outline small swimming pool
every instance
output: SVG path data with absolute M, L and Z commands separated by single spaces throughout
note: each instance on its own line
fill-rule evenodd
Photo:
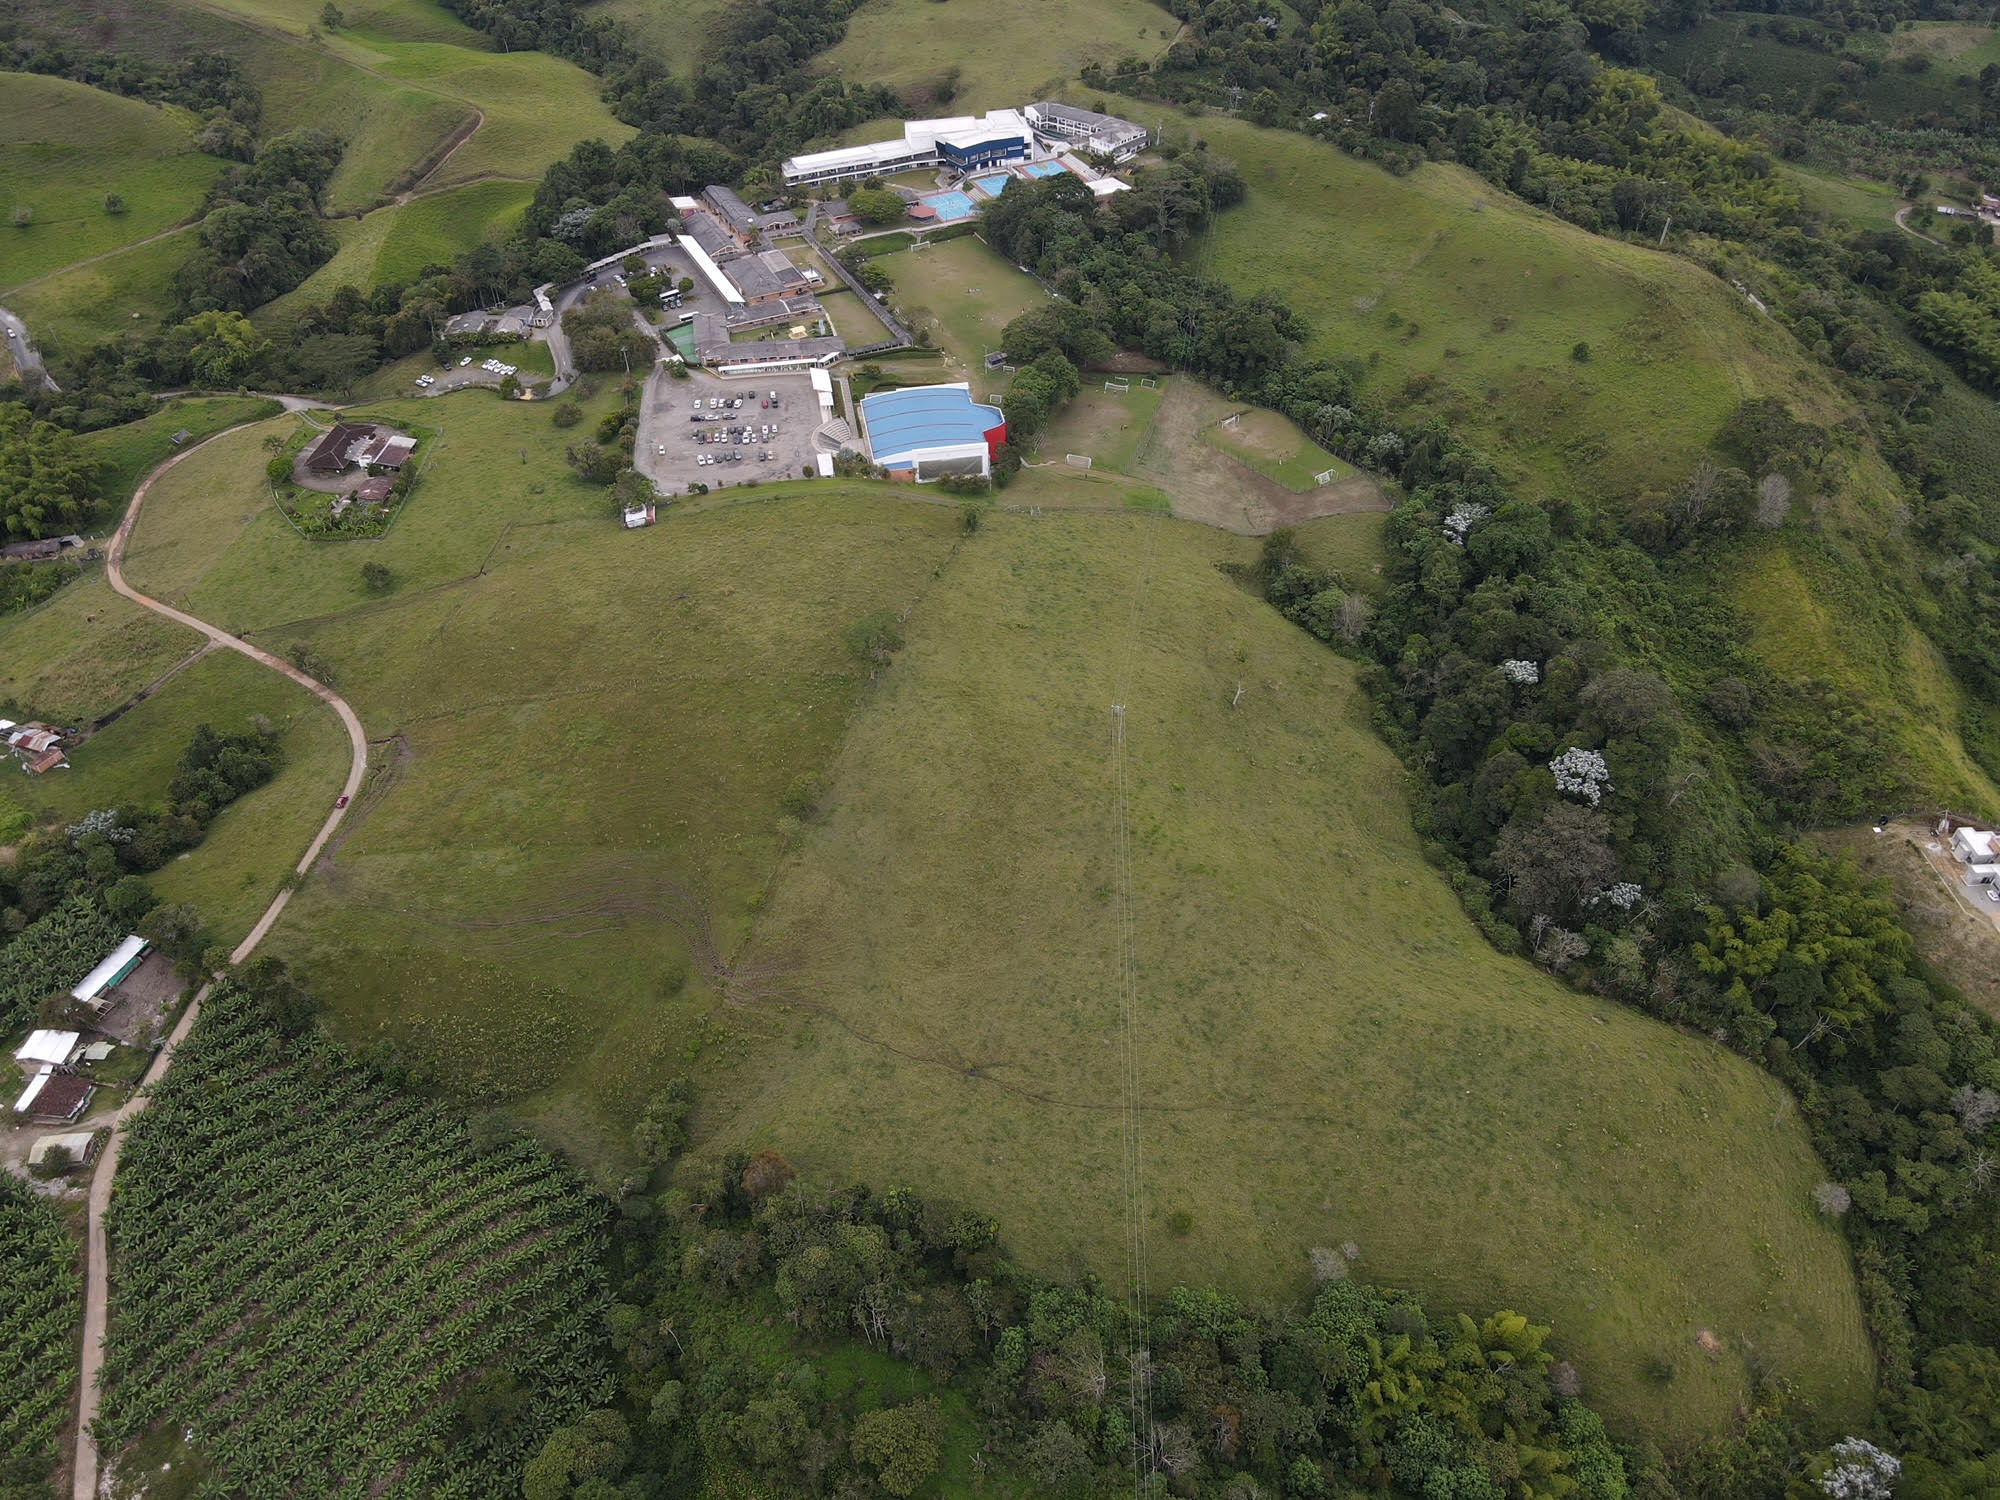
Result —
M 997 198 L 1004 192 L 1011 178 L 1008 174 L 1000 173 L 973 179 L 974 185 L 981 189 L 990 198 Z
M 939 221 L 947 223 L 967 219 L 976 213 L 976 202 L 966 193 L 955 189 L 925 196 L 920 200 L 935 210 Z
M 1031 175 L 1037 177 L 1049 177 L 1065 173 L 1069 170 L 1058 161 L 1044 161 L 1027 164 L 1025 170 Z

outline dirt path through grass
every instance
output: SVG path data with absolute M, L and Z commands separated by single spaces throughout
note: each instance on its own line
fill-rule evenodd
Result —
M 111 1135 L 92 1178 L 89 1190 L 84 1334 L 80 1360 L 79 1404 L 72 1490 L 74 1500 L 95 1500 L 101 1459 L 90 1428 L 98 1409 L 97 1383 L 102 1367 L 108 1308 L 107 1242 L 104 1222 L 121 1151 L 123 1129 L 148 1103 L 145 1087 L 165 1076 L 177 1048 L 193 1026 L 210 986 L 204 985 L 192 1000 L 130 1100 L 115 1115 Z M 367 771 L 367 743 L 360 720 L 348 703 L 325 684 L 232 634 L 138 592 L 125 581 L 122 569 L 124 551 L 147 493 L 161 475 L 217 438 L 239 429 L 233 427 L 162 462 L 137 488 L 106 554 L 107 579 L 116 592 L 151 611 L 202 633 L 215 647 L 234 650 L 298 683 L 335 709 L 347 730 L 353 755 L 343 791 L 295 868 L 304 875 L 340 824 Z M 288 904 L 293 887 L 285 886 L 230 956 L 231 965 L 241 964 L 264 939 Z

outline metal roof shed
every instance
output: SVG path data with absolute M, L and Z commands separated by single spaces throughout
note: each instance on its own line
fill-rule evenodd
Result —
M 139 962 L 149 945 L 145 939 L 136 935 L 129 935 L 73 988 L 70 995 L 78 1002 L 100 1010 L 108 1003 L 107 992 L 121 982 Z
M 31 1032 L 25 1043 L 14 1054 L 15 1061 L 26 1067 L 50 1066 L 64 1066 L 70 1063 L 78 1052 L 81 1039 L 79 1032 L 39 1029 Z

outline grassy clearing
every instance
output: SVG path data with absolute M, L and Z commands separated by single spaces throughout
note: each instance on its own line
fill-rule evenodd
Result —
M 186 115 L 60 79 L 10 72 L 0 98 L 0 209 L 32 211 L 33 224 L 0 235 L 0 292 L 89 256 L 110 252 L 190 219 L 225 162 L 196 152 Z M 112 192 L 124 199 L 125 211 L 115 216 L 106 211 L 105 198 Z
M 172 279 L 194 245 L 194 226 L 85 264 L 71 266 L 8 294 L 6 305 L 26 319 L 46 355 L 63 344 L 82 348 L 133 330 L 148 332 L 162 320 L 173 304 Z
M 151 614 L 113 592 L 98 568 L 34 609 L 0 618 L 0 706 L 9 718 L 39 717 L 54 723 L 81 726 L 101 717 L 182 659 L 201 642 L 196 632 Z
M 1123 701 L 1150 1245 L 1154 1282 L 1215 1279 L 1248 1292 L 1304 1287 L 1306 1247 L 1355 1239 L 1366 1277 L 1415 1286 L 1454 1306 L 1522 1305 L 1547 1318 L 1618 1426 L 1669 1440 L 1721 1425 L 1746 1391 L 1751 1348 L 1839 1414 L 1866 1407 L 1871 1362 L 1840 1238 L 1810 1208 L 1818 1168 L 1781 1089 L 1726 1051 L 1582 996 L 1489 949 L 1418 852 L 1392 757 L 1370 733 L 1349 665 L 1289 627 L 1215 571 L 1250 545 L 1173 522 L 1000 515 L 979 532 L 908 626 L 910 641 L 848 736 L 818 823 L 786 866 L 729 994 L 789 1043 L 765 1052 L 748 1095 L 706 1148 L 770 1143 L 819 1181 L 938 1182 L 1004 1217 L 1013 1246 L 1040 1267 L 1124 1265 L 1123 1111 L 1111 702 Z M 1663 1387 L 1641 1373 L 1649 1356 L 1672 1359 L 1680 1376 Z M 1692 1342 L 1706 1327 L 1729 1349 L 1711 1363 Z
M 532 184 L 493 180 L 430 193 L 404 204 L 387 206 L 356 219 L 337 220 L 332 228 L 340 246 L 333 257 L 297 287 L 256 311 L 255 318 L 261 327 L 280 325 L 306 307 L 324 301 L 339 285 L 352 285 L 365 290 L 386 284 L 411 282 L 428 264 L 446 263 L 482 243 L 498 243 L 513 233 L 533 192 Z
M 598 0 L 583 7 L 590 18 L 610 18 L 627 25 L 641 51 L 665 64 L 678 77 L 689 79 L 704 47 L 714 33 L 717 23 L 730 7 L 730 0 Z
M 1331 472 L 1331 482 L 1355 477 L 1361 471 L 1313 443 L 1293 422 L 1278 413 L 1245 406 L 1203 430 L 1201 439 L 1297 493 L 1308 493 L 1319 486 L 1318 475 Z
M 225 397 L 196 397 L 163 401 L 155 412 L 142 420 L 84 435 L 81 444 L 99 460 L 99 490 L 102 497 L 105 525 L 115 525 L 141 478 L 177 450 L 172 440 L 174 433 L 187 430 L 189 446 L 231 426 L 275 413 L 278 404 L 267 398 Z
M 1223 216 L 1203 253 L 1209 268 L 1246 291 L 1278 287 L 1311 324 L 1310 355 L 1367 360 L 1371 387 L 1384 398 L 1406 397 L 1454 422 L 1529 487 L 1594 503 L 1676 483 L 1740 400 L 1752 394 L 1781 393 L 1815 412 L 1831 402 L 1823 378 L 1809 369 L 1788 337 L 1710 274 L 1685 260 L 1593 236 L 1523 205 L 1460 169 L 1432 165 L 1399 179 L 1306 138 L 1220 119 L 1202 119 L 1199 133 L 1240 164 L 1251 190 L 1247 203 Z M 1587 363 L 1571 357 L 1579 341 L 1591 346 Z
M 955 378 L 983 379 L 983 356 L 999 347 L 1004 326 L 1019 314 L 1048 300 L 1049 293 L 974 236 L 936 243 L 921 251 L 907 250 L 876 258 L 872 263 L 890 275 L 894 283 L 890 301 L 913 330 L 928 327 Z
M 247 731 L 259 714 L 277 727 L 286 760 L 275 780 L 241 798 L 218 815 L 200 846 L 148 878 L 163 901 L 188 901 L 201 911 L 219 941 L 234 945 L 262 913 L 325 816 L 347 769 L 347 740 L 335 715 L 304 689 L 231 650 L 206 655 L 138 706 L 70 752 L 71 771 L 31 780 L 19 795 L 40 819 L 68 822 L 93 809 L 131 804 L 162 806 L 177 762 L 198 724 L 207 723 L 225 732 Z
M 1177 30 L 1174 18 L 1151 0 L 983 0 L 975 9 L 923 0 L 871 0 L 852 17 L 845 39 L 827 54 L 827 63 L 850 79 L 906 88 L 931 84 L 952 66 L 963 70 L 952 112 L 975 112 L 1051 97 L 1090 60 L 1110 64 L 1130 55 L 1150 60 L 1163 52 Z
M 1780 169 L 1799 191 L 1806 206 L 1859 229 L 1895 229 L 1895 212 L 1901 201 L 1887 184 L 1864 178 L 1847 177 L 1782 163 Z
M 1391 559 L 1384 537 L 1386 516 L 1378 512 L 1327 516 L 1307 521 L 1295 528 L 1302 553 L 1314 566 L 1336 569 L 1350 588 L 1372 593 L 1387 590 L 1381 573 Z

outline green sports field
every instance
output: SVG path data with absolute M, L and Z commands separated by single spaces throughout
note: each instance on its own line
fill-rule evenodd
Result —
M 61 79 L 10 72 L 0 90 L 0 205 L 9 215 L 26 208 L 33 219 L 25 228 L 9 224 L 0 239 L 0 293 L 81 260 L 117 250 L 191 219 L 225 162 L 196 152 L 186 113 L 150 105 Z M 123 198 L 124 212 L 112 215 L 105 207 L 107 193 Z

